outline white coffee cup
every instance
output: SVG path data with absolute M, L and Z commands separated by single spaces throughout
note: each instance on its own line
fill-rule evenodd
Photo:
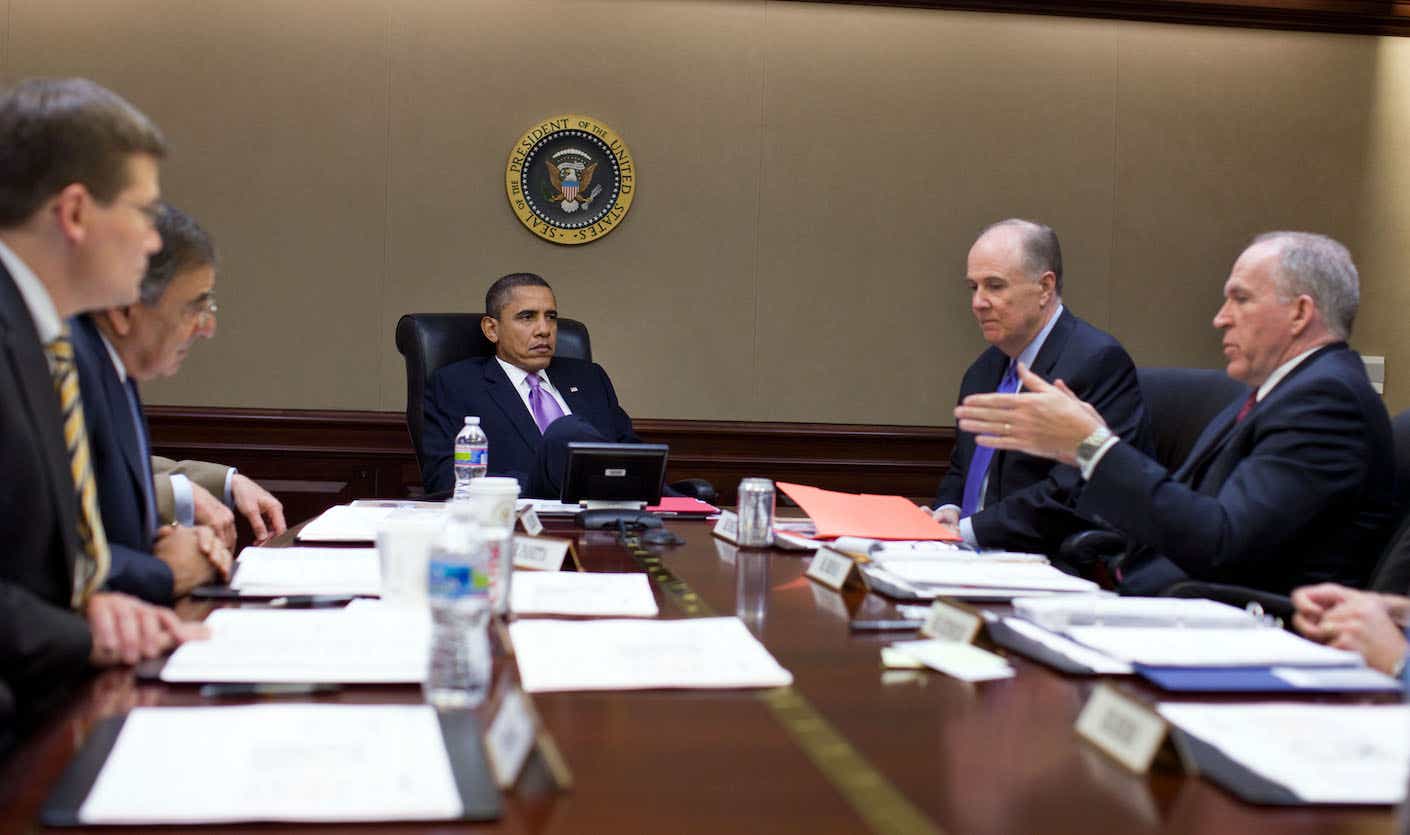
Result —
M 382 583 L 382 600 L 391 606 L 425 607 L 427 602 L 428 564 L 431 549 L 444 524 L 443 515 L 421 512 L 413 514 L 396 513 L 389 516 L 379 524 L 376 539 Z
M 515 522 L 515 510 L 520 487 L 517 479 L 509 477 L 492 477 L 488 476 L 471 480 L 469 488 L 469 502 L 473 510 L 476 521 L 483 525 L 513 529 Z

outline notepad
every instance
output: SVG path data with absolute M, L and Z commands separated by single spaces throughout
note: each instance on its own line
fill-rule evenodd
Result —
M 1049 629 L 1064 632 L 1067 628 L 1093 625 L 1204 628 L 1257 628 L 1262 626 L 1261 622 L 1244 610 L 1211 600 L 1198 599 L 1092 596 L 1071 596 L 1059 598 L 1019 599 L 1014 601 L 1014 613 Z
M 885 570 L 913 585 L 935 585 L 1082 592 L 1098 591 L 1100 586 L 1090 581 L 1069 575 L 1051 566 L 1029 561 L 988 560 L 979 559 L 888 559 L 884 564 Z
M 463 807 L 435 711 L 425 705 L 288 705 L 138 708 L 132 711 L 80 810 L 78 819 L 85 824 L 182 824 L 251 821 L 338 822 L 453 819 L 462 815 Z M 196 746 L 208 768 L 194 768 L 188 753 Z
M 1118 659 L 1153 667 L 1318 666 L 1359 666 L 1364 663 L 1358 654 L 1317 644 L 1277 628 L 1233 628 L 1184 629 L 1178 628 L 1088 626 L 1068 628 L 1067 635 L 1076 641 Z
M 254 596 L 269 596 L 307 594 L 379 595 L 382 587 L 377 551 L 372 548 L 313 548 L 309 547 L 269 548 L 242 549 L 230 586 L 244 594 Z
M 393 516 L 411 518 L 437 518 L 444 513 L 444 505 L 420 503 L 407 503 L 397 506 L 369 505 L 343 505 L 331 507 L 302 528 L 296 536 L 299 542 L 374 542 L 381 522 Z
M 186 642 L 175 651 L 162 670 L 161 679 L 170 682 L 414 683 L 423 680 L 427 668 L 430 624 L 428 611 L 384 606 L 369 606 L 345 609 L 292 611 L 261 609 L 222 609 L 214 612 L 204 621 L 213 634 L 208 640 Z
M 792 684 L 793 677 L 735 617 L 674 620 L 612 620 L 597 621 L 519 620 L 509 627 L 522 684 L 527 692 L 677 688 L 698 689 L 777 687 Z
M 544 614 L 582 616 L 622 616 L 655 617 L 659 612 L 647 575 L 640 573 L 599 573 L 518 571 L 514 574 L 511 585 L 511 609 L 517 614 Z

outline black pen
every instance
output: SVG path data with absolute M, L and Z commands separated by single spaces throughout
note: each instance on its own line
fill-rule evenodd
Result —
M 274 608 L 327 608 L 344 606 L 357 597 L 356 595 L 315 595 L 292 595 L 275 598 L 269 601 L 267 605 Z
M 208 684 L 201 687 L 198 693 L 204 698 L 229 698 L 259 696 L 290 696 L 313 695 L 336 693 L 341 689 L 339 685 L 326 683 L 232 683 L 230 684 Z
M 852 631 L 897 631 L 918 630 L 925 621 L 909 619 L 881 619 L 879 620 L 853 620 L 848 623 Z

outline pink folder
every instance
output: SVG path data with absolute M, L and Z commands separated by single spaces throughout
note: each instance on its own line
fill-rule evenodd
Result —
M 797 484 L 776 482 L 778 488 L 799 505 L 814 523 L 817 539 L 834 539 L 843 535 L 886 540 L 929 540 L 960 541 L 961 537 L 955 529 L 938 522 L 905 497 L 835 492 Z

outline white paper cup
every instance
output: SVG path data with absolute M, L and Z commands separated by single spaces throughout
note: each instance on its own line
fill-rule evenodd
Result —
M 483 477 L 471 480 L 469 488 L 469 501 L 475 518 L 481 525 L 513 529 L 515 522 L 515 510 L 520 486 L 516 479 L 508 477 Z
M 411 607 L 425 607 L 427 602 L 428 563 L 431 549 L 445 522 L 441 514 L 416 513 L 418 514 L 392 514 L 379 525 L 376 539 L 382 583 L 382 600 L 391 605 Z

